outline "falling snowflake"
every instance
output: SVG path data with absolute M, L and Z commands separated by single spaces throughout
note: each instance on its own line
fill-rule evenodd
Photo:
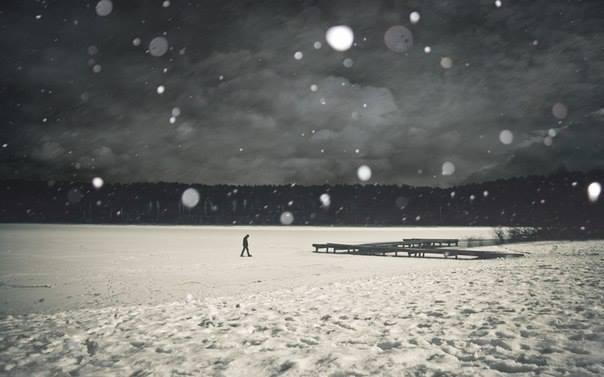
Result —
M 568 110 L 567 106 L 562 103 L 557 103 L 553 105 L 552 109 L 552 113 L 554 117 L 561 120 L 566 118 L 568 114 Z
M 399 53 L 405 52 L 412 48 L 413 44 L 413 36 L 410 30 L 405 27 L 401 25 L 391 26 L 385 33 L 384 36 L 384 40 L 386 47 L 392 51 Z
M 329 28 L 325 35 L 326 40 L 333 49 L 337 51 L 345 51 L 351 48 L 354 41 L 354 34 L 351 28 L 345 25 L 337 25 Z
M 361 165 L 357 170 L 357 175 L 360 181 L 368 181 L 370 178 L 371 180 L 372 172 L 369 166 L 365 165 Z
M 320 198 L 321 206 L 325 208 L 329 207 L 331 203 L 330 195 L 326 193 L 324 193 L 320 195 Z
M 513 134 L 510 130 L 504 129 L 506 130 L 502 130 L 499 135 L 499 139 L 502 144 L 504 144 L 508 145 L 512 143 L 514 138 Z
M 163 56 L 168 50 L 169 46 L 168 42 L 166 38 L 161 36 L 160 36 L 153 38 L 149 44 L 149 52 L 152 56 L 159 57 Z
M 107 16 L 112 12 L 113 6 L 112 1 L 108 0 L 102 0 L 97 3 L 95 10 L 96 9 L 97 16 Z
M 402 210 L 408 205 L 409 201 L 406 197 L 404 197 L 400 196 L 395 199 L 395 205 L 398 209 Z
M 69 190 L 67 194 L 67 198 L 70 204 L 76 204 L 80 202 L 84 196 L 77 188 L 72 188 L 74 189 Z
M 92 184 L 94 188 L 99 189 L 104 185 L 104 180 L 100 177 L 96 177 L 92 179 Z
M 442 164 L 442 175 L 447 176 L 453 175 L 455 171 L 455 165 L 451 162 L 447 161 Z
M 194 188 L 188 188 L 182 193 L 181 200 L 182 204 L 187 207 L 189 208 L 193 208 L 199 203 L 200 197 L 199 192 Z
M 284 211 L 280 216 L 280 221 L 282 225 L 291 225 L 294 221 L 294 216 L 291 212 L 287 211 Z
M 453 60 L 449 57 L 442 57 L 440 63 L 441 67 L 445 69 L 449 69 L 452 68 L 453 64 Z
M 597 182 L 593 182 L 587 187 L 588 199 L 593 203 L 597 201 L 598 201 L 602 188 L 601 189 L 601 184 Z
M 415 11 L 414 11 L 410 13 L 409 18 L 411 23 L 414 24 L 418 23 L 420 20 L 421 16 L 419 12 Z

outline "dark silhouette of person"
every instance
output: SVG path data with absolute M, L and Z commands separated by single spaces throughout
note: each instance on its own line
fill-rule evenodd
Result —
M 249 247 L 248 242 L 249 234 L 247 234 L 243 239 L 243 248 L 241 252 L 240 257 L 243 257 L 244 255 L 244 251 L 247 252 L 247 256 L 250 257 L 252 256 L 249 251 Z

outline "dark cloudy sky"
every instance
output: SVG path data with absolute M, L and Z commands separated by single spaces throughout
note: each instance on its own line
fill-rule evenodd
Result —
M 113 0 L 110 14 L 98 16 L 97 1 L 57 1 L 5 0 L 0 4 L 0 101 L 0 174 L 5 178 L 88 180 L 98 175 L 109 182 L 158 181 L 253 184 L 272 183 L 358 183 L 357 168 L 366 164 L 373 172 L 370 182 L 439 185 L 554 171 L 559 168 L 586 170 L 604 166 L 604 5 L 603 1 L 502 0 L 499 8 L 493 0 L 383 1 L 321 0 L 312 1 L 262 0 L 145 1 Z M 355 44 L 345 52 L 334 51 L 325 40 L 325 32 L 333 25 L 348 25 L 354 32 Z M 413 44 L 406 52 L 394 52 L 385 45 L 385 31 L 400 24 L 412 32 Z M 162 57 L 149 54 L 151 39 L 164 36 L 170 48 Z M 414 10 L 420 14 L 420 22 L 412 23 L 409 16 Z M 159 85 L 166 87 L 163 94 L 156 93 Z M 180 114 L 170 121 L 174 107 Z

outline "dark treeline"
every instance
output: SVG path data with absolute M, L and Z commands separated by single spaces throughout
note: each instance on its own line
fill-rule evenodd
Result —
M 307 186 L 289 185 L 273 186 L 191 185 L 171 183 L 106 184 L 98 190 L 89 183 L 59 182 L 0 181 L 0 222 L 85 223 L 143 224 L 203 224 L 272 225 L 279 224 L 282 213 L 287 210 L 293 214 L 295 225 L 406 225 L 511 226 L 544 226 L 569 227 L 589 233 L 604 230 L 604 205 L 602 200 L 593 203 L 588 200 L 587 187 L 593 181 L 604 183 L 604 170 L 587 173 L 560 172 L 546 177 L 532 176 L 465 185 L 451 188 L 415 187 L 400 185 L 380 185 L 376 184 Z M 181 203 L 182 192 L 191 186 L 201 194 L 199 202 L 192 210 Z M 324 193 L 329 194 L 330 206 L 323 205 L 319 198 Z

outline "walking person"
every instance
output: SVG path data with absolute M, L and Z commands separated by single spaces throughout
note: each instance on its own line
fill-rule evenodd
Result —
M 252 256 L 249 251 L 249 246 L 248 242 L 249 234 L 247 234 L 243 239 L 243 248 L 241 252 L 240 257 L 243 257 L 244 255 L 244 251 L 247 252 L 247 256 L 249 257 L 253 257 Z

